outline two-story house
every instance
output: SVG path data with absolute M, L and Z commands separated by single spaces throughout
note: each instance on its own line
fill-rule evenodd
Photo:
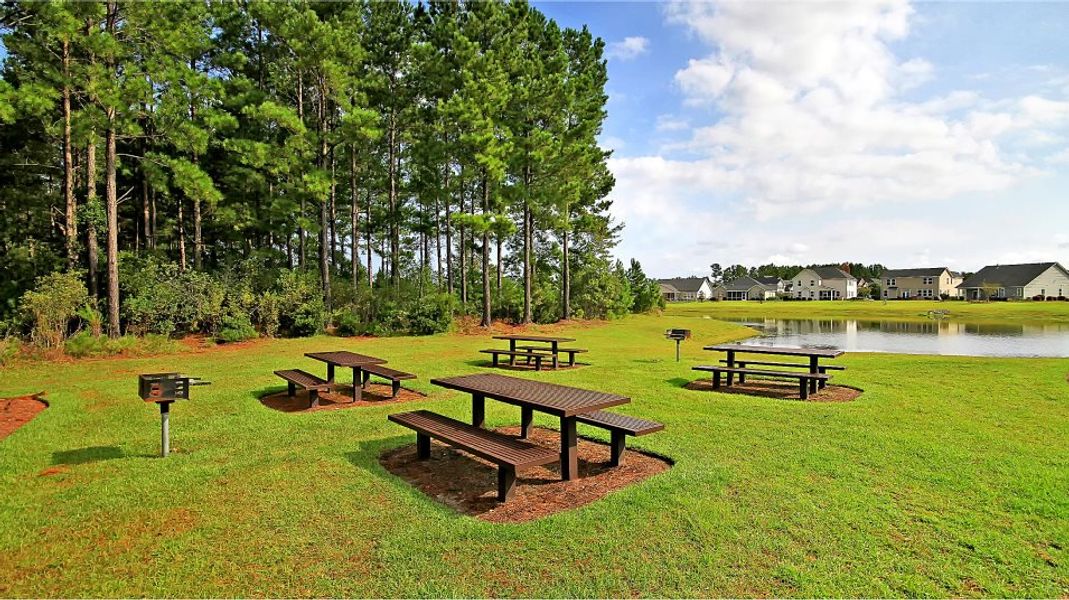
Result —
M 930 299 L 938 299 L 945 296 L 950 297 L 957 297 L 959 293 L 957 286 L 963 282 L 961 276 L 944 267 L 931 268 L 895 269 L 885 271 L 881 276 L 882 296 L 886 299 L 909 299 L 913 298 Z
M 1057 262 L 1042 263 L 986 266 L 958 286 L 966 299 L 1011 298 L 1024 299 L 1036 297 L 1069 297 L 1069 272 Z
M 834 300 L 849 299 L 857 297 L 857 279 L 848 273 L 837 267 L 831 266 L 807 268 L 801 271 L 792 278 L 791 296 L 797 299 L 824 300 Z

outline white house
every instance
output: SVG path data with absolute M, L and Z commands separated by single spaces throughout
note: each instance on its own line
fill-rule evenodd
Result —
M 1036 297 L 1064 297 L 1069 295 L 1069 272 L 1057 262 L 987 266 L 971 276 L 958 286 L 966 299 L 1009 298 L 1025 299 Z
M 791 296 L 797 299 L 826 300 L 834 300 L 849 299 L 857 297 L 857 279 L 848 273 L 837 267 L 831 266 L 804 269 L 794 276 L 791 281 L 792 285 Z
M 674 278 L 658 280 L 662 295 L 668 302 L 683 301 L 707 300 L 713 297 L 712 286 L 711 282 L 705 277 L 692 277 L 690 278 Z

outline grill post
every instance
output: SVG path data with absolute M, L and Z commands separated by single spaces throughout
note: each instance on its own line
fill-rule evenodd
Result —
M 169 412 L 170 402 L 159 402 L 161 418 L 161 456 L 166 458 L 169 454 Z

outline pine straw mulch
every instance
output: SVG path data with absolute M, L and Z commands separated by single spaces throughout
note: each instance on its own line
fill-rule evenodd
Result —
M 18 397 L 0 399 L 0 441 L 30 421 L 39 413 L 48 407 L 48 403 L 42 398 L 44 391 L 35 394 Z
M 798 384 L 790 382 L 748 379 L 744 384 L 735 383 L 729 387 L 722 380 L 719 390 L 713 390 L 711 380 L 707 378 L 693 381 L 684 386 L 686 389 L 700 391 L 714 391 L 727 394 L 738 394 L 800 401 Z M 806 401 L 813 402 L 846 402 L 854 400 L 862 394 L 862 389 L 847 386 L 830 384 L 823 389 L 819 389 L 816 393 L 810 393 Z
M 310 401 L 308 391 L 298 389 L 294 397 L 290 398 L 285 390 L 261 397 L 260 402 L 266 407 L 283 412 L 309 412 L 371 406 L 379 406 L 425 399 L 425 394 L 402 387 L 395 398 L 391 398 L 392 390 L 390 384 L 369 383 L 362 393 L 361 401 L 353 403 L 352 386 L 348 384 L 341 384 L 333 391 L 319 393 L 319 407 L 309 408 Z
M 496 523 L 513 523 L 530 521 L 589 504 L 615 491 L 637 483 L 671 468 L 671 463 L 665 459 L 628 448 L 619 467 L 609 468 L 610 449 L 607 444 L 580 437 L 577 449 L 580 478 L 570 481 L 561 481 L 559 462 L 535 468 L 517 474 L 517 484 L 512 498 L 503 503 L 497 501 L 497 467 L 489 462 L 436 442 L 432 442 L 431 457 L 427 460 L 417 460 L 415 443 L 387 451 L 378 458 L 385 469 L 412 485 L 431 498 L 463 514 Z M 560 446 L 559 431 L 534 426 L 528 441 L 557 450 Z M 506 427 L 494 430 L 514 437 L 519 435 L 520 427 Z

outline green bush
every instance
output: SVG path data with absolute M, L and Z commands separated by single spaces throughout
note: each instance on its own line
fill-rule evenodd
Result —
M 7 337 L 3 338 L 0 338 L 0 366 L 10 363 L 13 358 L 18 354 L 21 344 L 17 338 Z
M 414 300 L 412 308 L 409 312 L 409 321 L 404 332 L 413 335 L 428 335 L 447 331 L 450 327 L 456 306 L 454 296 L 444 293 L 425 296 L 422 300 Z
M 122 304 L 128 332 L 141 335 L 149 333 L 168 335 L 187 333 L 216 333 L 221 328 L 226 291 L 225 286 L 209 274 L 182 269 L 175 263 L 160 263 L 152 259 L 143 260 L 125 254 L 121 263 L 124 272 L 121 279 L 126 298 Z
M 34 344 L 45 347 L 58 347 L 63 343 L 76 312 L 88 302 L 88 292 L 78 273 L 74 272 L 55 272 L 36 279 L 34 289 L 26 292 L 21 299 L 22 310 L 32 323 L 30 337 Z
M 166 336 L 150 334 L 143 337 L 128 335 L 117 338 L 111 338 L 101 335 L 94 335 L 88 331 L 81 331 L 67 339 L 64 345 L 64 350 L 67 355 L 75 358 L 94 357 L 103 357 L 126 353 L 134 355 L 168 353 L 177 350 L 177 344 Z
M 358 315 L 350 310 L 343 310 L 335 313 L 335 334 L 342 336 L 350 336 L 359 335 L 364 332 L 365 328 L 361 320 Z
M 325 320 L 325 310 L 317 276 L 313 273 L 304 273 L 297 271 L 283 271 L 278 280 L 278 301 L 279 331 L 285 335 L 293 337 L 311 336 L 321 331 Z
M 258 334 L 251 322 L 248 315 L 244 313 L 238 314 L 229 314 L 223 317 L 221 329 L 217 335 L 217 339 L 222 342 L 227 343 L 239 342 L 258 337 Z

